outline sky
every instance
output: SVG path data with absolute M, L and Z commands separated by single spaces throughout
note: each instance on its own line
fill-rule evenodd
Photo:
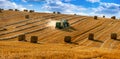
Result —
M 0 8 L 9 9 L 17 9 L 22 10 L 26 9 L 30 10 L 34 10 L 38 12 L 49 12 L 58 11 L 65 14 L 75 14 L 82 15 L 91 16 L 95 16 L 95 15 L 103 17 L 101 16 L 105 15 L 106 17 L 117 16 L 115 17 L 120 18 L 120 0 L 0 0 Z

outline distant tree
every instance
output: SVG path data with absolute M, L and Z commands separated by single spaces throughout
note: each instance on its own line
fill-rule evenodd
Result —
M 2 10 L 0 8 L 0 13 L 2 13 Z
M 17 9 L 15 9 L 15 11 L 20 11 Z
M 55 12 L 54 10 L 53 14 L 57 13 Z
M 102 17 L 105 18 L 105 16 Z
M 1 8 L 0 8 L 0 10 L 5 10 Z
M 28 11 L 31 13 L 35 11 L 33 10 Z
M 75 13 L 74 15 L 76 15 Z
M 13 11 L 13 9 L 9 9 L 9 11 Z
M 57 14 L 62 14 L 59 12 L 57 12 Z
M 22 11 L 27 12 L 29 11 L 25 9 Z
M 0 10 L 5 10 L 3 9 L 2 9 Z

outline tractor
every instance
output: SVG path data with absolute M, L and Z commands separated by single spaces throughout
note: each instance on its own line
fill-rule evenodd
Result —
M 68 20 L 62 19 L 61 21 L 57 22 L 56 23 L 56 28 L 61 29 L 63 29 L 69 27 L 69 25 Z

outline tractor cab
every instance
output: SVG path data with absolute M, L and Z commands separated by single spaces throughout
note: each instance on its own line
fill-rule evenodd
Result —
M 68 20 L 63 19 L 58 22 L 56 22 L 56 28 L 61 29 L 63 29 L 69 27 L 69 25 Z

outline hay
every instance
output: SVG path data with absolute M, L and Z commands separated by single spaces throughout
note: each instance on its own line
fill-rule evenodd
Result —
M 94 16 L 94 19 L 97 19 L 97 16 Z
M 116 17 L 114 16 L 112 16 L 111 19 L 116 19 Z
M 71 43 L 71 36 L 65 36 L 64 38 L 64 42 L 69 43 Z
M 31 36 L 31 41 L 29 42 L 33 43 L 37 43 L 38 39 L 38 36 Z
M 94 34 L 92 33 L 90 33 L 88 37 L 89 40 L 94 40 Z
M 24 34 L 23 35 L 19 35 L 18 37 L 18 41 L 26 41 L 26 39 L 24 38 L 26 38 Z
M 28 19 L 30 18 L 29 15 L 25 15 L 25 18 Z
M 111 39 L 117 39 L 117 34 L 115 33 L 111 33 Z

